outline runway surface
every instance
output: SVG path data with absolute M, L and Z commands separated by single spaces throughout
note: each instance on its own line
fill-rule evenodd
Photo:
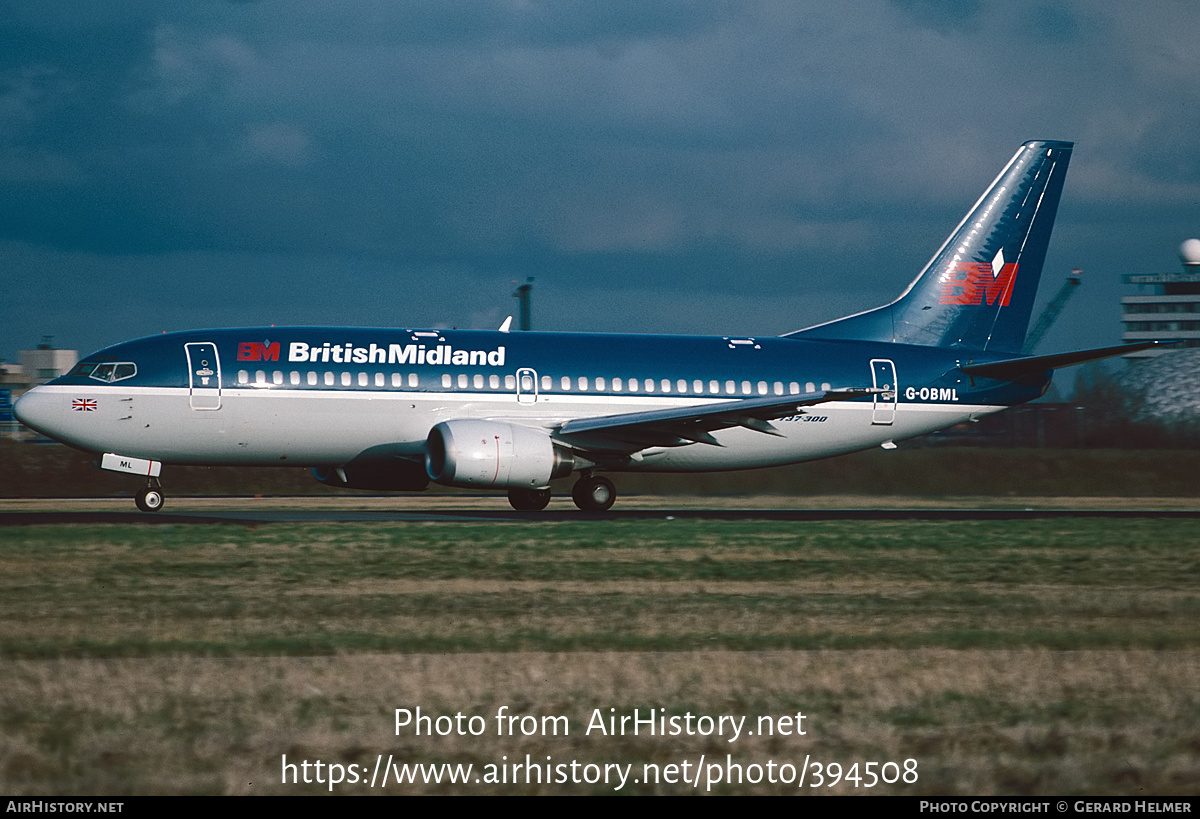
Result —
M 604 513 L 585 513 L 571 509 L 557 509 L 538 512 L 493 509 L 484 510 L 456 509 L 421 511 L 320 509 L 316 510 L 284 509 L 244 510 L 239 509 L 146 513 L 136 511 L 80 510 L 0 511 L 0 526 L 87 524 L 114 524 L 137 525 L 315 523 L 379 522 L 506 523 L 696 519 L 730 521 L 760 520 L 805 522 L 847 520 L 878 521 L 980 521 L 1070 518 L 1101 518 L 1116 519 L 1151 518 L 1200 519 L 1200 510 L 1064 508 L 983 509 L 890 508 L 886 509 L 722 509 L 672 508 L 615 510 Z

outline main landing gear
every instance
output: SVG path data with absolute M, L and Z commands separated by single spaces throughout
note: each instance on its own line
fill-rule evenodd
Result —
M 583 475 L 575 484 L 572 490 L 573 501 L 580 510 L 588 512 L 601 512 L 606 511 L 612 507 L 617 495 L 614 484 L 606 478 L 594 475 Z
M 615 502 L 617 494 L 613 483 L 606 478 L 593 475 L 582 475 L 572 488 L 572 497 L 575 504 L 580 510 L 587 512 L 603 512 L 611 508 Z M 551 492 L 549 488 L 537 489 L 511 488 L 508 492 L 509 503 L 516 511 L 539 511 L 545 509 L 551 499 Z
M 145 487 L 137 492 L 135 496 L 135 503 L 140 510 L 147 512 L 155 512 L 161 510 L 164 504 L 165 498 L 159 482 L 156 478 L 151 478 Z
M 511 488 L 508 492 L 508 500 L 513 509 L 520 511 L 539 511 L 545 509 L 551 499 L 551 488 L 537 489 Z

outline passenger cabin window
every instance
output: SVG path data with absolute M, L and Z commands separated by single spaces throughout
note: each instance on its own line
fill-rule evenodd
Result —
M 137 369 L 135 363 L 125 362 L 118 363 L 103 363 L 96 365 L 90 374 L 90 378 L 109 383 L 130 378 L 136 375 Z

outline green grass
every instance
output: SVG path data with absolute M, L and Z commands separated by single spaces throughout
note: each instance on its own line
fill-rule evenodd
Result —
M 0 657 L 108 657 L 195 654 L 209 656 L 326 654 L 350 651 L 506 651 L 971 647 L 1193 647 L 1200 644 L 1200 551 L 1192 522 L 1148 519 L 961 523 L 630 521 L 507 525 L 361 524 L 142 527 L 114 526 L 9 528 L 0 532 Z

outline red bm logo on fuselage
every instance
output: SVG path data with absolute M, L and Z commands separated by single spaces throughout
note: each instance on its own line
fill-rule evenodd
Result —
M 942 283 L 940 305 L 991 305 L 1008 306 L 1017 274 L 1017 263 L 1005 263 L 996 271 L 990 263 L 960 263 L 947 273 Z
M 238 343 L 237 361 L 278 361 L 280 354 L 280 343 L 255 342 L 251 341 Z

